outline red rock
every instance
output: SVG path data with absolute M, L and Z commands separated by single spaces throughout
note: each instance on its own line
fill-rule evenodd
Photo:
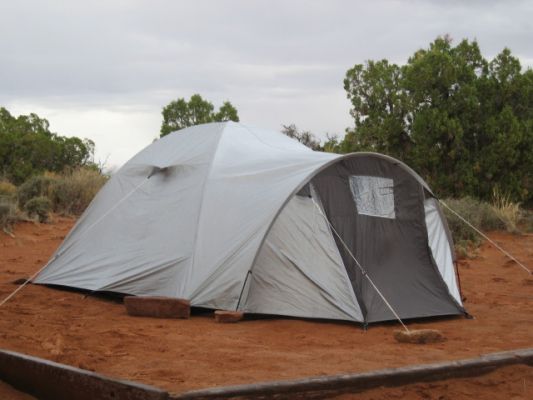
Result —
M 417 330 L 411 330 L 408 332 L 404 330 L 398 330 L 394 331 L 394 336 L 397 341 L 403 343 L 425 344 L 428 343 L 436 343 L 444 341 L 445 339 L 441 331 L 433 329 L 421 329 Z
M 245 313 L 237 311 L 216 310 L 214 314 L 215 318 L 215 321 L 219 323 L 234 323 L 239 321 L 243 319 Z
M 132 316 L 140 316 L 160 318 L 177 318 L 188 319 L 190 316 L 190 304 L 189 300 L 158 296 L 126 296 L 124 299 L 124 303 L 128 314 Z

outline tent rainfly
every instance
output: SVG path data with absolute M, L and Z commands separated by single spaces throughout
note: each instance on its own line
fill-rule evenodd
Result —
M 100 191 L 34 282 L 141 296 L 166 296 L 188 299 L 193 306 L 267 314 L 355 321 L 365 323 L 396 319 L 384 297 L 402 319 L 465 313 L 458 288 L 451 237 L 438 202 L 425 182 L 406 165 L 390 157 L 374 153 L 333 154 L 313 151 L 281 133 L 227 122 L 201 125 L 175 132 L 149 145 L 123 166 Z

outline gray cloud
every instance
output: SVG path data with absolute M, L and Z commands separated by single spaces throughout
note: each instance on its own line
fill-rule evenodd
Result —
M 0 6 L 0 103 L 19 112 L 42 111 L 50 120 L 53 128 L 61 133 L 83 135 L 96 138 L 99 154 L 111 154 L 110 161 L 119 164 L 152 140 L 159 128 L 161 107 L 173 98 L 187 96 L 197 92 L 219 104 L 228 98 L 236 105 L 244 122 L 274 128 L 291 122 L 317 133 L 342 133 L 351 122 L 348 114 L 349 106 L 342 89 L 342 80 L 347 69 L 356 63 L 383 58 L 402 63 L 418 48 L 425 47 L 438 35 L 448 33 L 455 39 L 477 39 L 484 54 L 490 58 L 507 46 L 529 67 L 533 61 L 532 1 L 514 1 L 248 1 L 94 1 L 28 1 L 6 2 Z M 125 137 L 134 138 L 119 151 Z M 136 125 L 122 124 L 117 121 L 136 121 Z

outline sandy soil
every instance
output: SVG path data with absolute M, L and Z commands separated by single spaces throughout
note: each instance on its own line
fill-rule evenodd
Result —
M 447 339 L 444 343 L 425 345 L 399 344 L 393 339 L 392 332 L 399 327 L 394 324 L 374 325 L 366 333 L 358 325 L 342 323 L 284 319 L 250 320 L 235 324 L 216 324 L 210 315 L 193 316 L 190 320 L 164 320 L 129 317 L 120 303 L 71 292 L 33 285 L 26 286 L 17 296 L 0 308 L 0 347 L 22 352 L 114 376 L 159 386 L 173 392 L 213 386 L 281 379 L 294 379 L 306 376 L 354 372 L 478 356 L 483 353 L 533 347 L 533 278 L 508 260 L 487 243 L 476 260 L 461 261 L 460 266 L 462 290 L 467 299 L 465 306 L 476 319 L 453 318 L 409 323 L 410 328 L 432 328 L 441 330 Z M 0 232 L 0 298 L 17 288 L 10 282 L 17 278 L 26 277 L 41 267 L 62 240 L 75 221 L 65 218 L 57 218 L 54 224 L 38 225 L 24 222 L 16 226 L 14 238 Z M 517 236 L 493 232 L 492 237 L 529 265 L 533 265 L 533 235 Z

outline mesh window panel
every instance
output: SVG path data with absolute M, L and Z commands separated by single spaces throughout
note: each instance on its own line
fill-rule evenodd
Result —
M 351 192 L 359 214 L 376 217 L 395 219 L 394 198 L 394 194 L 393 190 L 394 184 L 393 180 L 389 178 L 366 176 L 352 175 L 349 180 Z

